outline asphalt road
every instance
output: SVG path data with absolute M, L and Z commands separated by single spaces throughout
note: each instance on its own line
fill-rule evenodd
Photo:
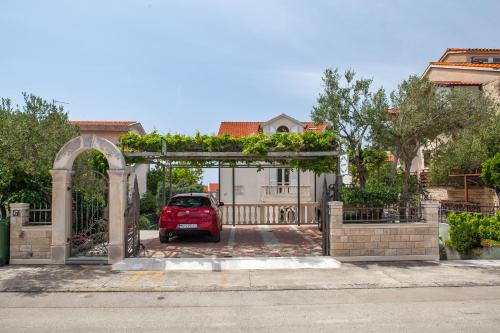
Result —
M 311 332 L 474 332 L 496 332 L 500 326 L 500 287 L 444 287 L 422 288 L 318 290 L 203 292 L 159 292 L 61 293 L 0 293 L 0 332 L 34 331 L 39 332 L 57 332 L 61 331 L 82 332 L 104 331 L 109 332 L 135 331 L 148 332 Z

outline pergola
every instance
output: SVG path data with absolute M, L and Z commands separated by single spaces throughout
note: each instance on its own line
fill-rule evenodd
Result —
M 165 204 L 166 193 L 165 192 L 165 168 L 167 163 L 170 173 L 169 196 L 172 197 L 172 168 L 189 168 L 194 166 L 183 164 L 179 164 L 179 162 L 193 162 L 198 161 L 211 162 L 201 167 L 205 168 L 215 168 L 219 169 L 219 185 L 220 183 L 220 168 L 232 168 L 232 205 L 235 206 L 235 168 L 275 168 L 279 166 L 286 165 L 286 161 L 293 160 L 320 160 L 324 158 L 339 156 L 339 151 L 295 152 L 270 152 L 265 155 L 246 154 L 242 152 L 194 152 L 190 151 L 182 152 L 169 152 L 165 150 L 161 152 L 124 152 L 125 157 L 134 158 L 140 157 L 151 163 L 166 162 L 162 164 L 164 174 L 163 179 L 163 204 Z M 300 190 L 297 193 L 298 225 L 300 225 Z M 297 185 L 300 188 L 300 172 L 298 172 L 297 179 Z M 233 226 L 235 223 L 235 211 L 233 208 L 232 215 Z M 336 185 L 341 184 L 338 171 L 337 176 Z

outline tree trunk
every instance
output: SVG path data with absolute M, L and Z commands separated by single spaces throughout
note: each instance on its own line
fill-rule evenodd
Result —
M 410 199 L 409 190 L 409 181 L 411 168 L 412 160 L 408 161 L 405 160 L 404 163 L 403 185 L 402 192 L 402 201 L 401 205 L 403 209 L 405 218 L 407 220 L 410 218 L 409 214 L 410 210 L 409 203 Z
M 366 183 L 366 169 L 363 163 L 361 153 L 361 149 L 358 147 L 354 152 L 354 162 L 358 171 L 358 174 L 360 187 L 364 187 Z
M 396 151 L 394 155 L 394 161 L 392 162 L 390 175 L 389 176 L 389 184 L 390 186 L 394 186 L 397 173 L 397 167 L 399 160 L 399 153 Z

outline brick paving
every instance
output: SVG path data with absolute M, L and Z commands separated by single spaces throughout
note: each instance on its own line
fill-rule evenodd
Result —
M 212 243 L 204 236 L 187 236 L 172 239 L 168 244 L 161 244 L 157 238 L 142 241 L 145 249 L 140 252 L 142 257 L 159 258 L 170 258 L 189 257 L 193 258 L 210 257 L 249 257 L 262 256 L 266 257 L 299 256 L 318 256 L 322 255 L 321 245 L 322 237 L 316 225 L 296 226 L 281 225 L 257 226 L 240 225 L 235 227 L 229 226 L 224 226 L 220 243 Z M 273 233 L 267 235 L 264 233 Z

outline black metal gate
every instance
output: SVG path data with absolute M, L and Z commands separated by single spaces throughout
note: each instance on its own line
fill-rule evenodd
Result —
M 95 170 L 87 169 L 83 169 L 73 176 L 72 189 L 72 212 L 71 235 L 69 240 L 71 257 L 106 257 L 108 253 L 109 230 L 108 179 L 104 174 Z
M 320 223 L 319 227 L 322 232 L 322 247 L 323 255 L 328 256 L 330 255 L 330 226 L 329 219 L 330 221 L 328 202 L 330 198 L 330 194 L 328 188 L 326 180 L 325 180 L 323 185 L 323 189 L 322 194 L 320 205 Z
M 133 257 L 138 255 L 140 250 L 140 227 L 139 223 L 140 219 L 140 197 L 138 189 L 137 177 L 134 180 L 134 187 L 129 200 L 125 214 L 125 221 L 127 228 L 125 243 L 126 249 L 126 257 Z

